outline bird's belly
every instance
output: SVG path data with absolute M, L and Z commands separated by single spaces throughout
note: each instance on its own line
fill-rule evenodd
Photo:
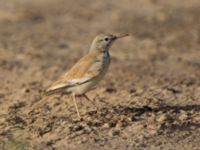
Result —
M 98 83 L 98 80 L 95 79 L 95 80 L 90 81 L 76 86 L 69 88 L 68 91 L 71 92 L 75 93 L 77 95 L 81 95 L 87 92 L 87 91 L 92 90 L 90 89 Z
M 101 73 L 98 77 L 94 78 L 87 82 L 73 87 L 70 87 L 68 90 L 68 92 L 72 92 L 76 94 L 77 95 L 81 95 L 87 92 L 93 88 L 91 87 L 93 87 L 103 78 L 105 74 L 107 69 L 105 68 L 106 70 Z

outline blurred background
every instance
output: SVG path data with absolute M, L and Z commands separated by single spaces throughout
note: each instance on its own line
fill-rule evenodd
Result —
M 127 132 L 127 137 L 133 139 L 130 141 L 126 140 L 120 143 L 122 137 L 119 135 L 119 141 L 111 140 L 110 143 L 118 146 L 118 149 L 124 149 L 126 144 L 136 148 L 133 141 L 137 141 L 139 147 L 150 144 L 153 148 L 159 148 L 155 141 L 159 141 L 163 147 L 182 149 L 184 144 L 186 149 L 198 147 L 194 139 L 199 139 L 200 132 L 199 125 L 200 81 L 200 0 L 194 0 L 111 0 L 107 1 L 79 0 L 0 0 L 0 109 L 0 113 L 7 116 L 0 119 L 0 129 L 6 132 L 8 127 L 12 127 L 20 123 L 7 118 L 11 118 L 18 113 L 10 111 L 20 104 L 20 108 L 17 112 L 22 112 L 30 109 L 30 106 L 38 100 L 38 96 L 56 79 L 65 71 L 69 69 L 75 62 L 87 52 L 94 37 L 100 33 L 111 33 L 115 34 L 126 33 L 130 34 L 130 36 L 119 41 L 114 44 L 110 51 L 112 59 L 110 69 L 104 80 L 97 86 L 99 87 L 89 94 L 96 102 L 98 106 L 107 105 L 106 109 L 111 110 L 113 106 L 123 105 L 124 107 L 128 106 L 140 107 L 147 106 L 153 108 L 168 105 L 177 107 L 169 110 L 177 112 L 169 120 L 165 119 L 159 122 L 153 122 L 151 127 L 147 128 L 140 127 L 145 133 L 137 128 L 131 128 L 131 131 L 121 128 L 122 132 Z M 45 103 L 50 105 L 53 114 L 58 116 L 61 112 L 65 115 L 71 116 L 75 114 L 72 104 L 67 100 L 67 107 L 61 108 L 62 104 L 58 105 L 59 109 L 55 110 L 51 105 L 55 100 L 51 99 Z M 34 127 L 38 129 L 40 123 L 43 125 L 44 120 L 36 123 L 26 123 L 25 128 L 31 133 L 26 136 L 35 135 L 27 129 Z M 193 130 L 185 130 L 179 134 L 179 129 L 184 129 L 186 123 L 187 129 L 191 127 L 187 122 L 189 115 L 192 123 L 197 123 Z M 68 142 L 64 137 L 56 146 L 60 149 Z M 142 116 L 144 120 L 141 124 L 149 124 L 151 117 L 147 115 L 146 118 Z M 161 130 L 163 134 L 145 141 L 143 137 L 150 137 L 161 132 Z M 82 148 L 94 147 L 94 145 L 82 142 Z M 40 140 L 32 138 L 33 141 L 47 142 L 48 136 L 40 139 Z M 176 135 L 181 137 L 185 137 L 182 143 L 176 144 L 178 139 Z M 161 110 L 161 118 L 169 116 L 165 111 Z M 175 132 L 171 124 L 181 124 Z M 175 133 L 169 139 L 166 129 Z M 89 104 L 80 105 L 87 112 Z M 178 106 L 187 106 L 194 105 L 186 109 L 180 108 Z M 52 131 L 50 135 L 61 135 L 56 132 Z M 96 130 L 103 134 L 99 126 Z M 91 133 L 86 138 L 93 139 Z M 166 145 L 166 140 L 173 139 Z M 177 120 L 177 116 L 182 116 L 183 118 Z M 72 140 L 71 146 L 77 142 Z M 164 123 L 166 128 L 160 128 Z M 108 147 L 113 148 L 111 145 L 104 144 Z M 64 102 L 59 98 L 58 101 Z M 156 111 L 157 118 L 159 116 Z M 191 136 L 188 136 L 189 131 Z

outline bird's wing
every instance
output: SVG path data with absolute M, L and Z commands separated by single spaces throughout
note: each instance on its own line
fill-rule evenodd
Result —
M 91 80 L 99 75 L 101 71 L 101 67 L 96 66 L 96 63 L 95 63 L 97 55 L 92 53 L 89 53 L 81 59 L 65 74 L 62 77 L 52 84 L 52 85 L 46 92 L 58 91 L 65 88 L 71 87 L 85 83 Z

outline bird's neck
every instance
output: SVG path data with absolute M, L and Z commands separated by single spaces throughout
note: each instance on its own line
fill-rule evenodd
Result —
M 109 51 L 106 49 L 91 49 L 90 48 L 89 53 L 92 53 L 98 55 L 103 54 L 107 54 L 105 55 L 109 54 Z
M 110 48 L 106 48 L 92 47 L 92 45 L 89 51 L 92 52 L 103 53 L 108 52 L 108 49 Z

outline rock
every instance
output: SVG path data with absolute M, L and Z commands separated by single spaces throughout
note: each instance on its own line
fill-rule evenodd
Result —
M 101 127 L 104 129 L 108 129 L 110 127 L 109 124 L 110 123 L 106 123 Z
M 165 114 L 162 114 L 156 118 L 157 123 L 158 122 L 162 122 L 166 120 L 167 118 Z
M 120 130 L 115 129 L 111 129 L 108 133 L 109 136 L 111 137 L 116 136 L 120 134 Z

